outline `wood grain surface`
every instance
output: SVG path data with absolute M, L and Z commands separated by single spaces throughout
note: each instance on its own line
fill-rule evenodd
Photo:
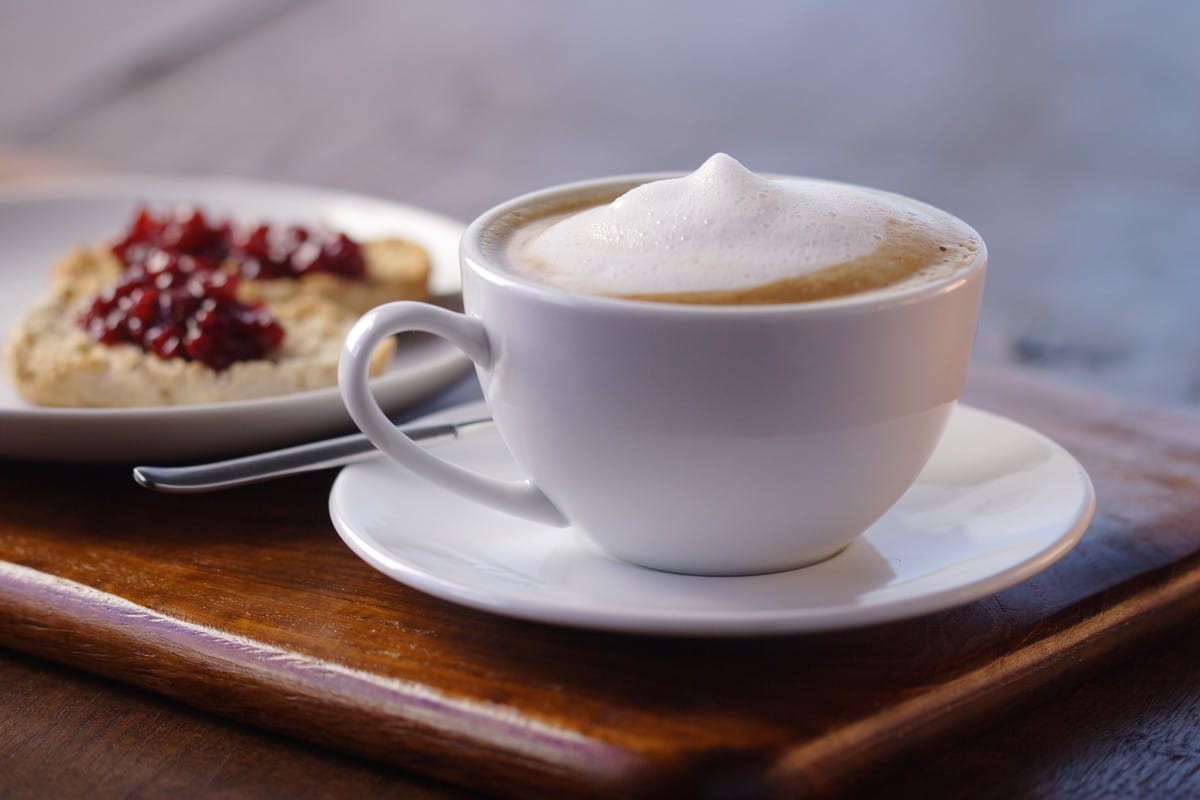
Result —
M 1196 664 L 1200 662 L 1200 627 L 1193 622 L 1174 630 L 1160 648 L 1140 651 L 1135 660 L 1097 675 L 1087 675 L 1053 685 L 1026 713 L 1003 719 L 982 735 L 958 738 L 952 744 L 919 748 L 899 770 L 874 772 L 841 793 L 847 797 L 929 798 L 938 797 L 1001 800 L 1008 798 L 1188 798 L 1200 796 L 1200 762 L 1195 733 L 1200 726 L 1200 686 L 1196 679 Z
M 976 374 L 970 397 L 1048 432 L 1079 457 L 1095 478 L 1101 509 L 1077 550 L 1043 575 L 976 604 L 907 622 L 830 635 L 722 641 L 605 635 L 517 622 L 455 607 L 397 585 L 356 560 L 337 539 L 325 517 L 328 476 L 315 476 L 211 496 L 160 496 L 133 487 L 123 470 L 20 464 L 0 465 L 0 494 L 10 499 L 0 526 L 0 644 L 140 686 L 218 714 L 479 790 L 517 796 L 644 796 L 705 791 L 753 797 L 840 789 L 863 772 L 885 768 L 908 751 L 972 726 L 1036 690 L 1131 649 L 1193 616 L 1200 605 L 1200 429 L 1194 416 L 1148 409 L 1071 391 L 1050 389 L 1018 375 Z M 75 487 L 71 503 L 60 502 L 62 482 Z
M 8 800 L 41 800 L 48 797 L 133 798 L 239 797 L 256 799 L 369 797 L 455 800 L 482 795 L 425 781 L 397 769 L 353 759 L 191 710 L 161 697 L 0 650 L 0 723 L 0 763 L 5 766 L 2 796 Z M 1200 659 L 1200 628 L 1193 624 L 1175 629 L 1165 643 L 1140 651 L 1137 658 L 1072 682 L 1059 682 L 1037 702 L 1016 704 L 976 734 L 918 747 L 895 769 L 875 769 L 828 795 L 849 798 L 891 798 L 970 797 L 982 800 L 1009 800 L 1016 797 L 1195 797 L 1200 791 L 1195 731 L 1200 724 L 1200 687 L 1193 667 Z
M 139 690 L 0 651 L 0 710 L 0 750 L 0 796 L 10 800 L 25 798 L 139 798 L 232 797 L 268 800 L 349 797 L 454 800 L 469 796 L 465 791 L 418 778 L 393 768 L 364 762 L 195 711 Z

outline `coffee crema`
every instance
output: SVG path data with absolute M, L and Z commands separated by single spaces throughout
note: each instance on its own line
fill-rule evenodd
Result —
M 636 300 L 709 305 L 744 305 L 806 302 L 909 287 L 945 278 L 973 261 L 981 244 L 971 228 L 949 214 L 898 195 L 820 180 L 758 177 L 728 155 L 716 154 L 691 175 L 641 184 L 615 198 L 565 198 L 562 204 L 541 209 L 525 219 L 513 221 L 503 248 L 504 258 L 516 273 L 568 291 Z

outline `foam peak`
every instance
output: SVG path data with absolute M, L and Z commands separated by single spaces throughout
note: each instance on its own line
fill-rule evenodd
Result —
M 517 267 L 533 268 L 539 277 L 564 288 L 598 294 L 647 297 L 685 293 L 725 292 L 804 279 L 837 268 L 874 269 L 882 247 L 899 240 L 914 270 L 940 260 L 952 244 L 957 254 L 972 237 L 970 229 L 947 214 L 895 195 L 842 184 L 795 178 L 774 179 L 756 175 L 730 156 L 718 152 L 690 175 L 645 183 L 608 203 L 565 216 L 521 241 L 511 259 Z

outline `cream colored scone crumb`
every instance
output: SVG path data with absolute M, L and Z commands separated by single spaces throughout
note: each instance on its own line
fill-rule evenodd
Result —
M 50 272 L 50 293 L 85 307 L 105 287 L 113 284 L 121 277 L 122 265 L 118 258 L 107 248 L 93 248 L 81 247 L 73 250 L 53 265 Z
M 268 309 L 284 330 L 283 344 L 269 358 L 238 362 L 219 372 L 197 362 L 159 358 L 131 344 L 109 346 L 92 341 L 76 321 L 100 289 L 112 283 L 120 273 L 120 263 L 106 251 L 84 249 L 72 252 L 52 270 L 52 293 L 29 309 L 7 338 L 4 361 L 12 384 L 27 401 L 40 405 L 75 407 L 116 407 L 181 405 L 251 399 L 334 386 L 337 381 L 337 365 L 342 343 L 358 314 L 324 297 L 303 294 L 268 304 Z M 394 343 L 388 339 L 372 356 L 371 373 L 380 373 L 394 352 Z

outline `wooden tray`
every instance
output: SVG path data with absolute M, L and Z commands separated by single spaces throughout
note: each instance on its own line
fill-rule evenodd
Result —
M 209 711 L 485 791 L 521 796 L 789 795 L 846 786 L 856 775 L 930 741 L 986 720 L 1019 697 L 1128 651 L 1197 612 L 1200 592 L 1200 418 L 1048 386 L 1014 374 L 982 373 L 973 377 L 967 400 L 1031 424 L 1059 440 L 1083 462 L 1095 481 L 1100 504 L 1096 520 L 1077 549 L 1045 574 L 973 605 L 907 622 L 836 634 L 727 641 L 659 639 L 581 632 L 507 620 L 459 608 L 397 585 L 360 562 L 341 544 L 327 518 L 328 474 L 213 495 L 164 497 L 134 487 L 126 469 L 0 463 L 0 644 L 150 689 Z

